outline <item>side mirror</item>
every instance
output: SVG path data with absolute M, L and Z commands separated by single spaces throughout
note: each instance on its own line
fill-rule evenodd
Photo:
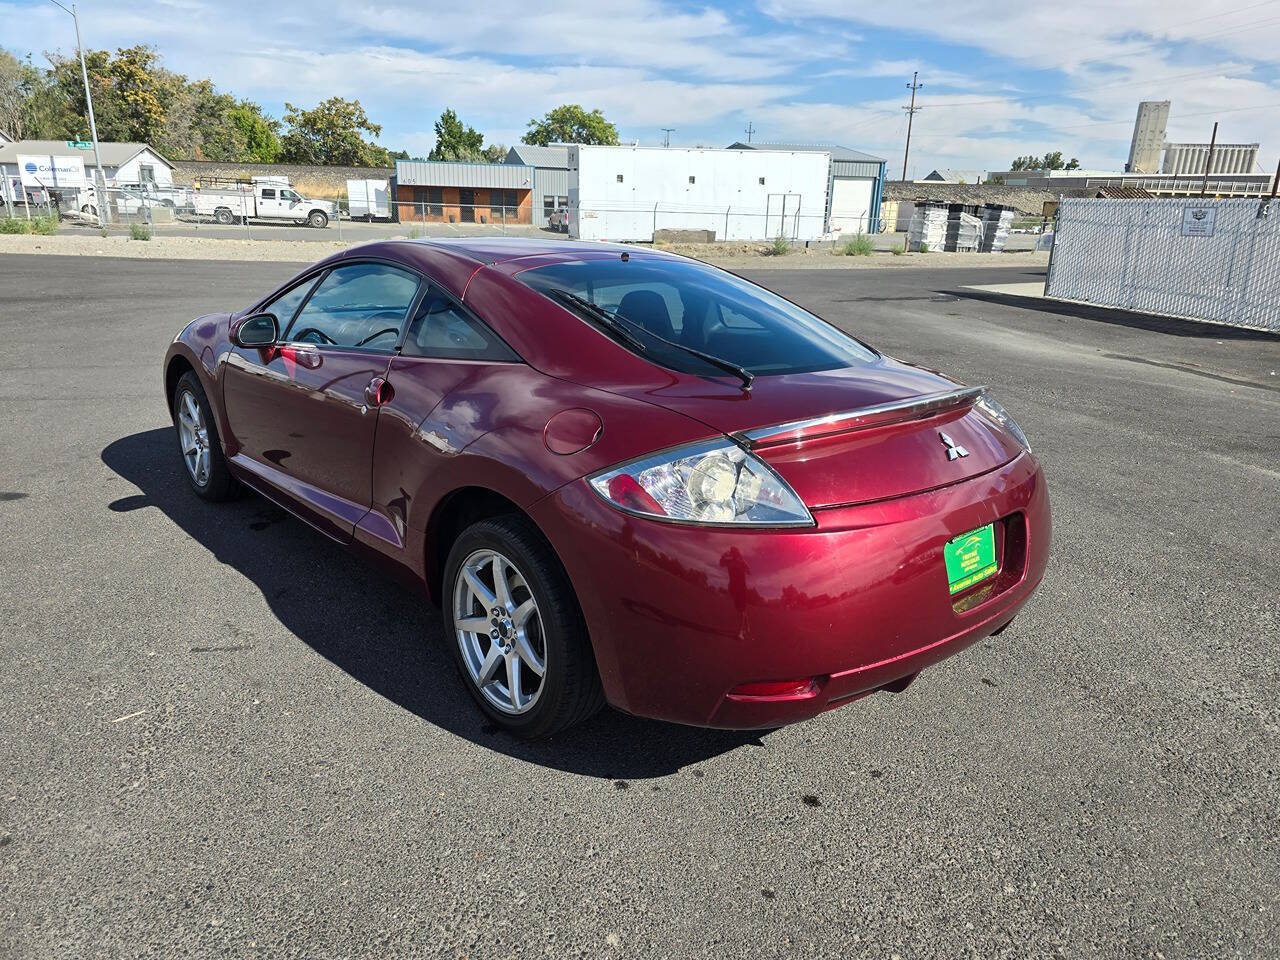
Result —
M 278 320 L 272 313 L 260 313 L 249 317 L 240 322 L 230 337 L 235 346 L 249 348 L 257 348 L 271 346 L 277 342 L 279 335 Z

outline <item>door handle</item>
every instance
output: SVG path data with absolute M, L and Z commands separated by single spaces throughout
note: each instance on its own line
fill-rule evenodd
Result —
M 391 384 L 381 376 L 372 378 L 365 388 L 365 398 L 368 405 L 374 407 L 380 407 L 390 402 L 394 396 L 394 390 Z

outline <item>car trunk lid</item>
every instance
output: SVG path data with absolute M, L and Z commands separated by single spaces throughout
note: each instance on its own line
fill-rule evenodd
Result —
M 973 407 L 984 388 L 966 388 L 936 373 L 882 356 L 864 366 L 812 373 L 757 377 L 749 391 L 734 390 L 722 381 L 682 376 L 677 383 L 642 391 L 647 398 L 699 420 L 734 437 L 773 467 L 811 509 L 863 503 L 935 489 L 985 473 L 1015 459 L 1021 449 L 1015 440 Z

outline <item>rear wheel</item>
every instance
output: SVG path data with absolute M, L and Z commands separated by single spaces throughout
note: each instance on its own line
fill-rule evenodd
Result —
M 453 545 L 446 567 L 443 611 L 446 637 L 469 691 L 489 718 L 517 736 L 530 739 L 550 736 L 594 714 L 604 703 L 590 643 L 572 585 L 549 545 L 530 521 L 517 514 L 481 521 L 467 528 Z
M 196 372 L 188 370 L 179 380 L 174 392 L 172 409 L 180 453 L 186 477 L 197 495 L 209 501 L 220 501 L 232 498 L 238 491 L 237 481 L 231 475 L 222 451 L 213 413 Z
M 215 211 L 215 220 L 219 223 L 225 225 L 232 225 L 235 221 L 235 217 L 230 209 L 226 208 L 220 208 Z

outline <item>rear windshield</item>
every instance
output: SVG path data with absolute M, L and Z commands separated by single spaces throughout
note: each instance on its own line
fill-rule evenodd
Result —
M 734 275 L 693 263 L 618 259 L 585 261 L 550 265 L 521 272 L 518 279 L 576 313 L 633 351 L 643 344 L 643 356 L 669 368 L 702 375 L 725 376 L 725 371 L 675 346 L 681 345 L 729 362 L 760 376 L 830 370 L 872 362 L 877 355 L 869 348 L 796 305 Z M 556 294 L 569 293 L 598 306 L 625 321 L 624 335 L 612 330 L 589 310 Z

